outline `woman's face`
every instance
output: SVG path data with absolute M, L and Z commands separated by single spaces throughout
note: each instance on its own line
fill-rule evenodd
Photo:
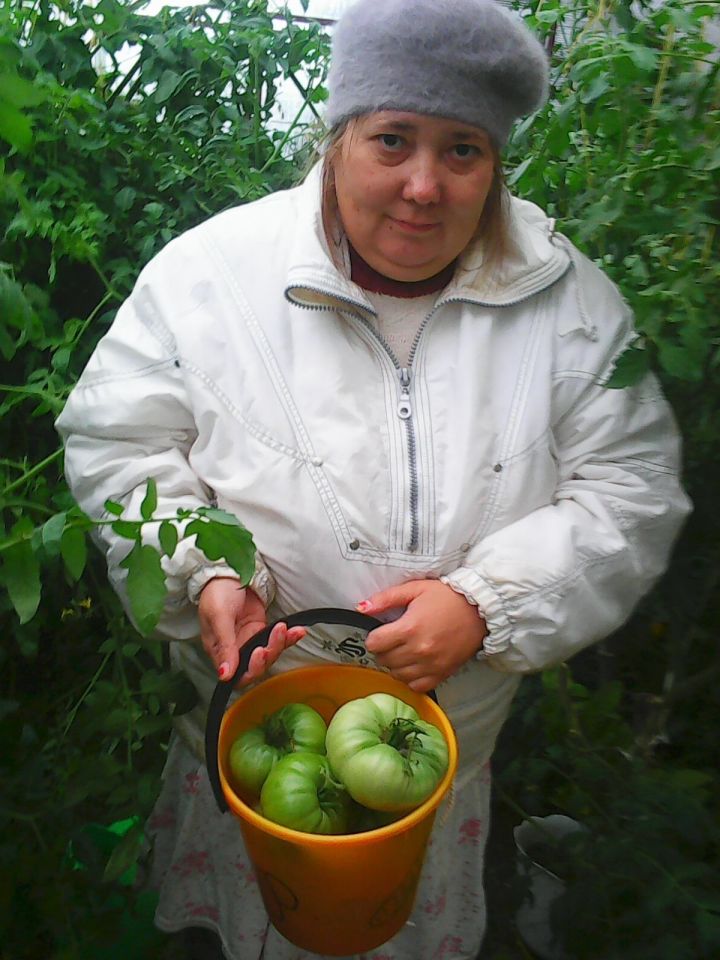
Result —
M 337 200 L 342 223 L 353 247 L 368 264 L 384 275 L 400 281 L 424 280 L 441 271 L 463 251 L 476 231 L 494 175 L 494 156 L 488 136 L 483 130 L 458 121 L 395 111 L 384 111 L 364 116 L 351 125 L 333 162 Z

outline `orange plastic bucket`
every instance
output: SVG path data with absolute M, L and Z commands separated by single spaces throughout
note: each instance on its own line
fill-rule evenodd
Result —
M 355 666 L 329 665 L 297 669 L 278 674 L 246 692 L 226 711 L 221 723 L 218 744 L 219 779 L 225 801 L 238 820 L 270 920 L 289 941 L 306 950 L 325 955 L 344 956 L 375 949 L 399 931 L 411 913 L 426 848 L 438 806 L 450 788 L 457 766 L 457 743 L 452 726 L 440 707 L 428 696 L 418 694 L 383 672 Z M 337 836 L 315 835 L 289 829 L 267 820 L 253 809 L 254 798 L 242 796 L 235 788 L 229 764 L 230 747 L 241 731 L 260 723 L 267 714 L 290 702 L 301 702 L 313 706 L 327 722 L 344 702 L 376 692 L 386 692 L 402 699 L 416 709 L 421 718 L 435 723 L 445 735 L 449 751 L 449 766 L 444 778 L 428 801 L 393 824 L 363 833 Z

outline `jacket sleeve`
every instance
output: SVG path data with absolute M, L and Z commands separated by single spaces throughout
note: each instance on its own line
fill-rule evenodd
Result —
M 615 389 L 605 386 L 618 354 L 634 336 L 631 313 L 611 283 L 585 258 L 576 264 L 576 283 L 587 283 L 585 302 L 592 305 L 586 329 L 559 337 L 558 362 L 553 378 L 553 434 L 558 480 L 552 501 L 491 534 L 471 548 L 464 565 L 441 579 L 478 606 L 490 630 L 479 658 L 501 671 L 532 672 L 559 663 L 618 628 L 667 567 L 670 552 L 691 505 L 679 482 L 680 442 L 673 416 L 652 374 L 631 388 Z M 588 350 L 587 329 L 593 342 Z
M 132 295 L 120 309 L 111 328 L 98 345 L 55 425 L 65 444 L 65 473 L 71 492 L 85 513 L 93 519 L 109 519 L 104 503 L 109 499 L 124 505 L 123 519 L 139 519 L 148 478 L 155 478 L 158 494 L 157 517 L 175 517 L 179 508 L 191 509 L 212 504 L 213 493 L 193 470 L 189 458 L 198 430 L 184 383 L 182 368 L 171 331 L 163 321 L 152 290 L 153 263 L 142 274 Z M 176 639 L 198 636 L 197 612 L 194 606 L 205 583 L 214 576 L 238 577 L 233 568 L 208 560 L 191 537 L 180 541 L 173 557 L 162 559 L 169 594 L 157 632 Z M 133 543 L 115 535 L 108 525 L 96 529 L 95 538 L 106 556 L 110 581 L 130 615 L 125 588 L 126 572 L 120 565 Z M 250 584 L 267 606 L 274 591 L 273 578 L 258 555 L 255 574 Z M 143 531 L 143 542 L 158 546 L 158 524 L 148 524 Z

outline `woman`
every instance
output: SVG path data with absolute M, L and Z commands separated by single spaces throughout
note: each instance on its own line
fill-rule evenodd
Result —
M 661 572 L 688 505 L 677 478 L 679 445 L 670 412 L 651 377 L 629 390 L 602 387 L 633 334 L 630 313 L 614 286 L 531 204 L 506 196 L 498 156 L 513 121 L 539 107 L 547 93 L 545 51 L 516 18 L 491 0 L 365 0 L 348 11 L 335 30 L 329 89 L 330 148 L 302 186 L 224 213 L 175 240 L 149 265 L 95 353 L 57 424 L 66 441 L 68 482 L 86 512 L 99 516 L 108 497 L 137 514 L 148 475 L 157 479 L 160 513 L 214 502 L 237 515 L 253 534 L 258 551 L 255 576 L 243 590 L 234 571 L 183 542 L 165 566 L 170 593 L 160 630 L 172 641 L 173 664 L 193 678 L 204 705 L 217 679 L 234 674 L 240 646 L 264 624 L 310 606 L 354 607 L 388 621 L 367 636 L 347 630 L 274 627 L 270 648 L 254 653 L 244 683 L 260 680 L 265 672 L 326 660 L 380 666 L 419 692 L 435 688 L 458 733 L 461 754 L 454 801 L 437 820 L 411 922 L 372 957 L 405 960 L 477 957 L 484 931 L 483 854 L 489 811 L 489 758 L 522 674 L 557 663 L 618 627 Z M 235 823 L 216 811 L 202 763 L 203 706 L 178 722 L 152 824 L 160 904 L 156 920 L 166 931 L 204 925 L 218 932 L 230 960 L 288 960 L 305 956 L 268 926 Z M 103 529 L 110 578 L 122 597 L 126 545 Z

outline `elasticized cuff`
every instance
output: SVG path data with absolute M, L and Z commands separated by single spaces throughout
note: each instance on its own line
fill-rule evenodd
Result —
M 223 578 L 236 579 L 239 585 L 241 581 L 236 571 L 228 565 L 224 564 L 208 564 L 197 569 L 189 578 L 187 591 L 189 600 L 196 606 L 199 602 L 200 594 L 207 583 L 211 580 L 217 578 Z
M 207 583 L 212 579 L 220 577 L 234 579 L 241 583 L 240 578 L 235 570 L 227 564 L 219 563 L 204 565 L 196 570 L 189 579 L 187 591 L 189 600 L 196 606 L 199 602 L 200 594 Z M 275 588 L 273 579 L 264 563 L 256 557 L 255 572 L 247 586 L 254 591 L 267 609 L 274 596 Z
M 263 561 L 256 557 L 256 567 L 255 572 L 248 586 L 258 595 L 267 610 L 274 597 L 275 593 L 275 582 Z
M 478 611 L 485 619 L 488 631 L 481 649 L 475 657 L 480 660 L 485 660 L 510 648 L 513 629 L 512 620 L 506 609 L 505 601 L 487 581 L 470 568 L 461 568 L 448 575 L 440 577 L 440 580 L 465 597 L 468 602 L 478 607 Z

